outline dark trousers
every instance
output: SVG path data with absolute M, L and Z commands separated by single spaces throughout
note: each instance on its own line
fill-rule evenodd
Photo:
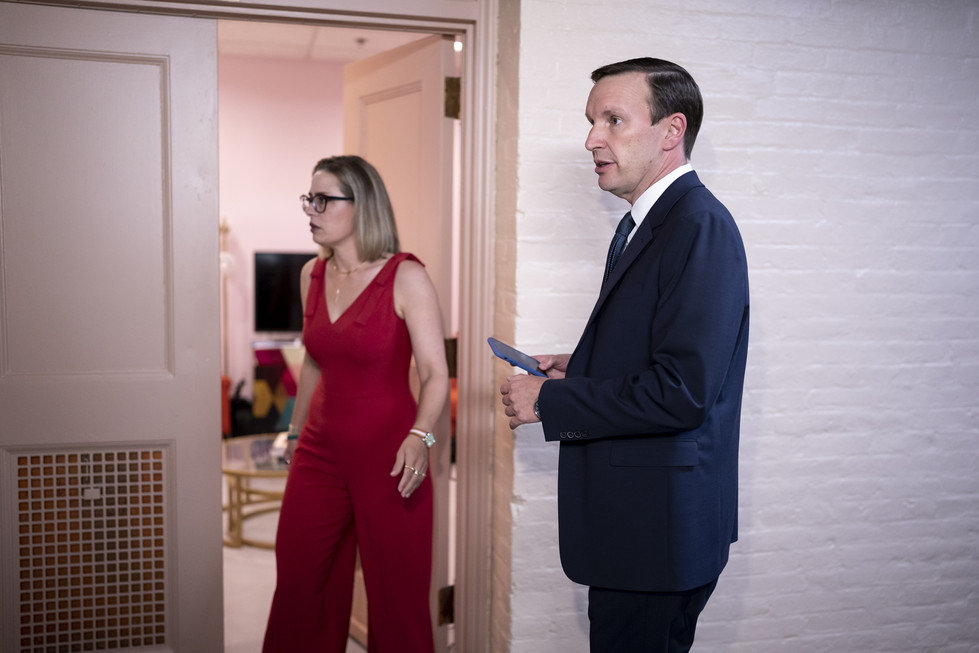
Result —
M 698 618 L 717 584 L 717 580 L 703 586 L 682 592 L 639 592 L 589 587 L 590 653 L 687 653 L 692 646 Z

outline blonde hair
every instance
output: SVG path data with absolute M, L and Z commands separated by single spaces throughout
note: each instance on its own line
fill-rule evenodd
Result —
M 361 157 L 354 155 L 342 155 L 320 159 L 313 168 L 313 174 L 324 171 L 334 175 L 340 184 L 340 191 L 346 196 L 354 198 L 354 224 L 357 253 L 360 261 L 373 261 L 388 253 L 400 253 L 400 244 L 392 206 L 384 182 L 375 168 Z M 327 258 L 332 255 L 332 248 L 321 247 L 322 253 Z

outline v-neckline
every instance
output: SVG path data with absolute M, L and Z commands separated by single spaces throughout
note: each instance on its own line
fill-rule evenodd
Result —
M 327 285 L 326 281 L 328 272 L 329 259 L 324 259 L 323 284 L 323 289 L 321 296 L 325 306 L 327 319 L 331 325 L 335 325 L 358 304 L 367 292 L 374 284 L 380 274 L 382 274 L 389 263 L 396 257 L 392 255 L 386 260 L 382 266 L 348 306 L 335 318 L 331 313 L 328 295 L 327 294 Z

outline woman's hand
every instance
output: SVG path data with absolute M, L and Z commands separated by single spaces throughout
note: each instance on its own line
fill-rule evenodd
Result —
M 298 438 L 294 438 L 292 439 L 288 439 L 286 447 L 281 456 L 282 459 L 288 466 L 291 462 L 298 444 Z
M 398 490 L 402 497 L 407 498 L 419 487 L 427 473 L 428 463 L 428 448 L 422 440 L 413 434 L 408 434 L 397 452 L 395 463 L 390 475 L 392 476 L 402 475 L 398 485 Z

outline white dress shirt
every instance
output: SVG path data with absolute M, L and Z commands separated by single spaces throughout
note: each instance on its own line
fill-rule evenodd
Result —
M 652 185 L 645 191 L 641 195 L 631 207 L 631 212 L 636 225 L 630 233 L 627 239 L 627 243 L 630 242 L 637 229 L 649 211 L 655 203 L 670 185 L 677 179 L 684 174 L 693 171 L 692 165 L 689 162 L 672 171 Z

